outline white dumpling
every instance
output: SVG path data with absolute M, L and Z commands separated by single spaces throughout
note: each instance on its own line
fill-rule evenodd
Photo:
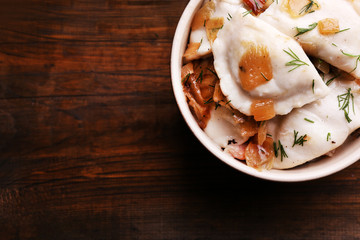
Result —
M 251 112 L 251 106 L 254 100 L 259 99 L 269 99 L 273 100 L 275 114 L 283 115 L 289 113 L 293 108 L 297 108 L 325 96 L 328 92 L 328 88 L 324 83 L 316 70 L 299 44 L 293 39 L 280 32 L 270 25 L 265 22 L 254 17 L 250 14 L 244 14 L 245 9 L 239 9 L 233 16 L 231 20 L 218 32 L 218 36 L 213 45 L 214 66 L 220 79 L 221 90 L 234 108 L 247 115 L 253 115 Z M 265 83 L 251 90 L 244 90 L 239 75 L 241 71 L 248 71 L 240 68 L 239 63 L 251 45 L 265 47 L 271 61 L 272 79 L 266 79 Z M 300 66 L 288 64 L 295 59 L 289 55 L 294 55 L 303 62 L 297 62 Z
M 360 0 L 348 0 L 353 6 L 355 10 L 356 10 L 359 15 L 360 13 Z
M 242 144 L 248 140 L 248 137 L 242 136 L 241 131 L 240 125 L 234 121 L 233 115 L 231 111 L 224 107 L 218 107 L 217 110 L 213 109 L 210 114 L 210 118 L 204 131 L 215 143 L 224 148 L 228 146 L 230 141 L 237 144 Z
M 295 38 L 303 47 L 308 54 L 319 58 L 342 70 L 350 73 L 356 78 L 360 78 L 360 17 L 354 7 L 359 4 L 358 0 L 354 1 L 348 0 L 317 0 L 319 8 L 297 17 L 292 16 L 289 11 L 284 6 L 288 0 L 278 0 L 278 3 L 274 2 L 266 11 L 258 17 L 265 21 L 287 35 Z M 319 30 L 319 22 L 325 19 L 330 19 L 338 21 L 339 33 L 325 34 L 321 34 Z M 315 28 L 297 36 L 299 32 L 297 28 L 312 29 L 311 25 Z
M 298 109 L 294 109 L 291 113 L 285 116 L 279 116 L 268 122 L 268 132 L 272 135 L 277 148 L 282 144 L 286 156 L 281 154 L 282 151 L 279 148 L 277 157 L 272 168 L 283 169 L 295 167 L 327 153 L 344 143 L 349 134 L 360 127 L 360 86 L 354 81 L 335 81 L 330 84 L 330 94 L 324 98 Z M 344 110 L 340 109 L 346 101 L 340 100 L 345 98 L 349 96 L 348 102 L 349 106 L 346 110 L 348 114 L 348 120 L 345 116 Z M 298 143 L 294 145 L 295 135 Z M 307 140 L 302 143 L 301 138 Z
M 212 0 L 214 8 L 211 14 L 211 18 L 223 18 L 223 25 L 227 24 L 231 20 L 232 16 L 236 11 L 238 9 L 243 5 L 241 0 Z M 189 43 L 201 43 L 196 52 L 196 56 L 192 56 L 192 59 L 188 60 L 196 59 L 208 55 L 212 52 L 212 46 L 211 48 L 212 42 L 208 38 L 205 26 L 206 22 L 205 20 L 203 25 L 196 29 L 192 29 L 190 35 Z M 205 1 L 204 4 L 206 4 L 210 1 Z M 222 26 L 218 27 L 219 28 Z

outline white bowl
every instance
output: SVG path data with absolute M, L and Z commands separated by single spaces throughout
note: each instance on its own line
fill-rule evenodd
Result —
M 242 172 L 252 176 L 268 180 L 286 182 L 294 182 L 311 180 L 327 176 L 343 169 L 356 162 L 360 156 L 360 138 L 349 138 L 336 152 L 334 156 L 330 157 L 323 157 L 292 169 L 284 170 L 277 170 L 275 169 L 259 171 L 247 166 L 247 165 L 225 153 L 208 137 L 198 125 L 189 108 L 182 88 L 181 79 L 182 56 L 185 50 L 188 39 L 190 29 L 191 21 L 196 11 L 200 6 L 203 0 L 190 0 L 181 17 L 176 30 L 172 46 L 171 61 L 171 70 L 172 84 L 175 97 L 180 110 L 186 122 L 194 134 L 199 140 L 208 150 L 225 163 Z

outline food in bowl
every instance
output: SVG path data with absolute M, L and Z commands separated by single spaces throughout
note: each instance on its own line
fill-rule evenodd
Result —
M 331 156 L 346 140 L 350 134 L 360 127 L 360 42 L 358 38 L 360 30 L 360 17 L 356 9 L 357 1 L 343 0 L 280 0 L 276 1 L 250 0 L 214 0 L 204 1 L 192 20 L 189 41 L 183 57 L 183 66 L 181 72 L 181 81 L 188 105 L 201 128 L 224 152 L 258 170 L 269 169 L 290 169 L 325 155 Z

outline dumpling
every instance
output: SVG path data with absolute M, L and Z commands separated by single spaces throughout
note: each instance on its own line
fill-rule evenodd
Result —
M 196 59 L 211 54 L 212 50 L 212 44 L 216 37 L 218 32 L 225 24 L 231 20 L 232 16 L 242 5 L 242 0 L 213 0 L 209 1 L 205 1 L 203 5 L 195 15 L 191 26 L 191 30 L 188 48 L 187 49 L 184 55 L 185 60 L 188 61 Z
M 273 168 L 281 169 L 285 169 L 294 167 L 321 156 L 331 151 L 344 143 L 350 133 L 360 127 L 360 86 L 354 81 L 337 80 L 332 82 L 329 86 L 331 90 L 329 95 L 324 98 L 298 109 L 294 109 L 291 113 L 285 116 L 280 116 L 268 121 L 268 133 L 274 138 L 274 145 L 277 151 L 277 157 L 274 162 Z
M 328 87 L 324 83 L 316 70 L 299 44 L 292 38 L 280 32 L 270 25 L 265 22 L 254 17 L 250 14 L 244 14 L 245 9 L 239 9 L 233 16 L 231 20 L 219 31 L 216 39 L 213 44 L 214 67 L 220 79 L 221 90 L 230 102 L 232 107 L 249 116 L 253 115 L 256 121 L 261 121 L 270 119 L 278 114 L 283 115 L 289 113 L 293 108 L 297 108 L 323 97 L 327 95 L 328 91 Z
M 213 109 L 210 114 L 210 118 L 204 131 L 215 143 L 224 148 L 228 146 L 230 142 L 234 144 L 242 144 L 248 140 L 250 136 L 245 136 L 242 133 L 242 128 L 236 123 L 232 112 L 225 107 L 220 107 L 216 109 Z
M 353 6 L 355 10 L 356 10 L 359 15 L 360 13 L 360 0 L 348 0 Z
M 294 37 L 302 46 L 306 53 L 319 58 L 344 71 L 349 73 L 356 78 L 360 78 L 360 16 L 354 7 L 360 5 L 358 0 L 316 0 L 311 1 L 307 0 L 300 0 L 296 1 L 290 0 L 278 0 L 278 3 L 274 2 L 266 11 L 258 17 L 270 24 L 289 36 Z

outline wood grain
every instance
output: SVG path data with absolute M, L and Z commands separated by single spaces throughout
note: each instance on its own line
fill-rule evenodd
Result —
M 334 175 L 314 181 L 298 183 L 278 183 L 260 180 L 240 173 L 221 162 L 205 150 L 188 129 L 175 103 L 170 82 L 170 52 L 176 25 L 188 1 L 159 0 L 15 0 L 1 2 L 0 19 L 0 239 L 236 239 L 360 239 L 360 162 Z

